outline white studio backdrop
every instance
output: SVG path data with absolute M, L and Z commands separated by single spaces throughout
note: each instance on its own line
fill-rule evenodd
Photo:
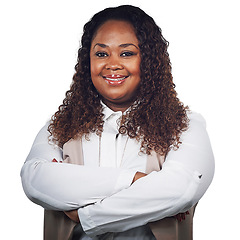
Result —
M 170 42 L 169 51 L 173 69 L 173 76 L 180 99 L 193 110 L 199 112 L 205 117 L 216 161 L 216 171 L 213 183 L 198 205 L 194 221 L 194 240 L 231 239 L 237 239 L 238 233 L 239 199 L 239 162 L 240 158 L 238 153 L 239 131 L 239 60 L 240 50 L 239 46 L 240 38 L 238 33 L 240 20 L 238 2 L 231 0 L 226 1 L 204 0 L 200 1 L 184 0 L 147 1 L 143 0 L 123 1 L 89 1 L 71 0 L 67 1 L 43 0 L 28 1 L 6 0 L 0 2 L 0 16 L 1 34 L 0 43 L 1 115 L 1 196 L 0 201 L 3 213 L 1 218 L 2 234 L 7 239 L 42 240 L 43 209 L 29 201 L 22 190 L 20 178 L 20 170 L 37 133 L 62 102 L 65 93 L 69 88 L 76 63 L 77 53 L 84 23 L 88 21 L 93 14 L 107 7 L 128 4 L 139 6 L 151 16 L 162 29 L 164 37 Z

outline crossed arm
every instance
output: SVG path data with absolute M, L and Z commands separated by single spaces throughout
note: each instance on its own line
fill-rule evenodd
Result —
M 182 146 L 176 151 L 169 151 L 161 172 L 153 172 L 148 175 L 137 180 L 139 174 L 129 169 L 91 168 L 69 164 L 60 164 L 52 163 L 52 158 L 61 159 L 62 157 L 61 149 L 54 148 L 48 144 L 46 128 L 41 131 L 37 137 L 21 173 L 24 190 L 29 198 L 36 203 L 48 209 L 65 211 L 68 216 L 76 221 L 80 218 L 84 231 L 91 236 L 97 235 L 106 232 L 122 231 L 164 218 L 168 216 L 173 216 L 181 212 L 185 212 L 198 202 L 209 186 L 213 177 L 214 169 L 214 161 L 208 137 L 205 128 L 204 122 L 199 115 L 192 115 L 190 121 L 190 125 L 189 130 L 182 134 Z M 125 176 L 124 181 L 119 183 L 119 179 L 124 179 L 120 176 Z
M 64 211 L 65 214 L 73 221 L 77 223 L 79 223 L 80 222 L 78 214 L 78 211 L 77 210 L 74 210 L 70 211 Z M 185 220 L 186 215 L 190 214 L 189 213 L 188 211 L 184 213 L 179 213 L 174 217 L 180 222 L 184 220 Z M 140 172 L 136 172 L 136 173 L 132 182 L 133 183 L 139 179 L 147 175 L 147 174 Z
M 78 211 L 77 210 L 74 210 L 70 211 L 64 211 L 64 212 L 69 218 L 75 222 L 79 223 L 80 222 L 78 214 Z M 132 183 L 133 183 L 139 179 L 147 175 L 147 174 L 140 172 L 136 172 L 136 174 L 134 176 Z M 185 213 L 181 214 L 177 214 L 176 217 L 179 221 L 181 221 L 185 219 Z

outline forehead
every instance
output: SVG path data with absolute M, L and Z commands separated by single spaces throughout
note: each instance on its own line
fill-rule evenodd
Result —
M 115 20 L 109 20 L 99 27 L 92 41 L 92 45 L 98 43 L 102 43 L 107 44 L 105 43 L 112 44 L 116 44 L 131 43 L 138 44 L 138 40 L 135 33 L 133 26 L 129 23 L 125 21 Z

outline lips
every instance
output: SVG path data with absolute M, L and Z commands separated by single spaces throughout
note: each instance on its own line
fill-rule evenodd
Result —
M 118 85 L 123 83 L 128 77 L 128 76 L 121 75 L 117 74 L 113 74 L 111 75 L 104 75 L 103 77 L 106 83 L 107 82 L 109 84 L 114 85 Z

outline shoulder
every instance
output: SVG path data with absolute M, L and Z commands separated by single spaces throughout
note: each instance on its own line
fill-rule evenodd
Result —
M 199 113 L 194 111 L 189 110 L 187 113 L 188 119 L 189 117 L 190 124 L 195 123 L 197 123 L 202 124 L 206 126 L 206 122 L 204 116 L 203 118 L 202 114 Z
M 193 111 L 189 111 L 188 114 L 189 122 L 187 130 L 182 133 L 181 140 L 183 144 L 189 144 L 209 148 L 210 144 L 210 142 L 206 127 L 206 122 L 204 117 L 199 113 Z
M 187 114 L 189 121 L 188 130 L 186 131 L 192 130 L 197 128 L 202 129 L 206 129 L 206 121 L 204 117 L 200 113 L 193 111 L 188 111 Z

